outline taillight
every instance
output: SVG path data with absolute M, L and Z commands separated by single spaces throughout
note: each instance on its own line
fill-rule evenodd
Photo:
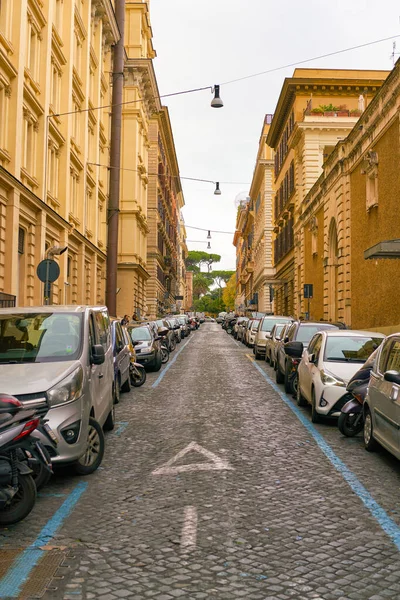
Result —
M 12 441 L 16 441 L 31 434 L 34 430 L 38 427 L 40 420 L 39 418 L 28 421 L 25 425 L 23 429 Z

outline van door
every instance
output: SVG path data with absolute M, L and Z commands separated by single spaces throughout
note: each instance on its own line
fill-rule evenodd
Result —
M 400 386 L 393 383 L 389 382 L 384 379 L 384 372 L 391 370 L 400 371 L 400 339 L 391 339 L 388 353 L 384 347 L 381 353 L 379 363 L 379 377 L 371 379 L 370 394 L 375 420 L 375 431 L 377 438 L 382 440 L 383 445 L 392 450 L 394 454 L 398 453 L 400 441 Z
M 97 419 L 100 423 L 102 418 L 101 401 L 103 373 L 103 365 L 98 365 L 92 364 L 91 355 L 90 356 L 90 365 L 91 363 L 89 388 L 90 392 L 91 404 L 94 410 L 96 421 Z M 89 313 L 89 352 L 91 353 L 93 345 L 100 343 L 98 334 L 93 313 Z

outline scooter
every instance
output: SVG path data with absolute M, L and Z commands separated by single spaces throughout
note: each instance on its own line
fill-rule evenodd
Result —
M 362 431 L 364 426 L 363 409 L 363 405 L 368 388 L 371 372 L 377 351 L 376 349 L 368 359 L 351 379 L 348 384 L 346 389 L 346 393 L 342 400 L 347 400 L 343 406 L 338 421 L 338 427 L 341 433 L 347 437 L 353 437 Z
M 31 512 L 36 500 L 36 487 L 30 461 L 38 461 L 45 466 L 48 471 L 52 472 L 51 462 L 44 451 L 40 440 L 32 435 L 40 424 L 41 418 L 34 410 L 26 409 L 18 399 L 4 394 L 0 394 L 0 526 L 6 526 L 21 521 Z

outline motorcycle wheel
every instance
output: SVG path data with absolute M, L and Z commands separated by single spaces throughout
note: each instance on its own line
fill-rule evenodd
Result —
M 5 506 L 0 512 L 0 526 L 7 526 L 18 522 L 24 519 L 31 511 L 35 505 L 36 497 L 36 485 L 31 475 L 24 475 L 18 474 L 18 490 L 8 505 Z
M 137 367 L 134 369 L 136 370 L 131 372 L 131 385 L 135 387 L 139 387 L 143 385 L 145 383 L 147 375 L 145 370 L 144 367 Z
M 170 343 L 170 351 L 174 351 L 176 348 L 176 343 L 175 339 L 172 339 Z
M 100 425 L 94 418 L 90 417 L 89 421 L 87 443 L 86 451 L 83 455 L 74 465 L 75 472 L 80 475 L 88 475 L 97 470 L 101 463 L 104 455 L 105 443 L 104 434 Z
M 163 347 L 161 349 L 161 360 L 162 364 L 166 364 L 168 362 L 169 358 L 169 353 L 167 349 Z
M 362 414 L 356 425 L 354 422 L 360 414 L 341 413 L 338 420 L 338 426 L 339 430 L 344 436 L 348 437 L 352 437 L 356 435 L 362 431 L 364 426 Z

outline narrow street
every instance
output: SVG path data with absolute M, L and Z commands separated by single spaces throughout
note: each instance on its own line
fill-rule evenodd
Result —
M 149 373 L 146 385 L 121 396 L 115 430 L 107 436 L 104 464 L 94 475 L 81 479 L 71 474 L 55 474 L 26 521 L 1 532 L 0 597 L 57 599 L 146 600 L 194 599 L 303 600 L 380 600 L 400 597 L 400 506 L 399 502 L 400 464 L 385 451 L 370 455 L 364 450 L 361 437 L 344 439 L 334 423 L 312 426 L 308 409 L 298 409 L 294 401 L 277 388 L 271 368 L 264 362 L 255 363 L 253 353 L 225 333 L 216 323 L 206 323 L 182 343 L 160 373 Z M 49 520 L 78 485 L 82 495 L 52 536 Z M 33 564 L 32 569 L 12 571 L 23 552 L 23 564 Z

